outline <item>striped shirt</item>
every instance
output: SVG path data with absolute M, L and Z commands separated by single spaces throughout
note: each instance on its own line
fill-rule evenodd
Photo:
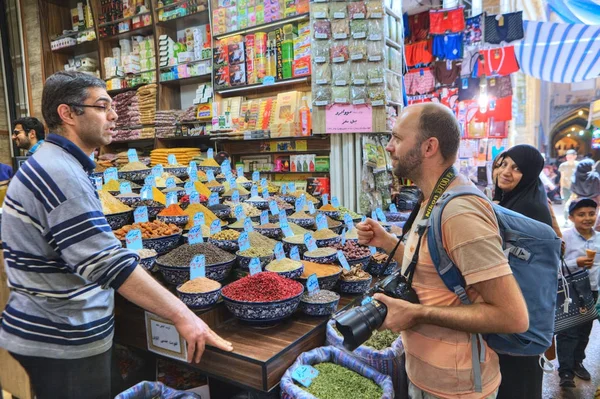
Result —
M 105 352 L 112 346 L 114 293 L 137 266 L 139 258 L 136 253 L 122 247 L 112 232 L 102 212 L 101 204 L 88 174 L 96 164 L 76 145 L 62 136 L 50 134 L 43 145 L 22 165 L 9 185 L 3 208 L 2 243 L 10 294 L 0 325 L 0 346 L 11 352 L 27 356 L 74 359 L 92 356 Z

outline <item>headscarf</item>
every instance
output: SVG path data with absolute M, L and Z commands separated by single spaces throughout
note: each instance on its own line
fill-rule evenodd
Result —
M 572 179 L 571 191 L 580 197 L 590 198 L 594 198 L 600 195 L 600 176 L 595 167 L 594 161 L 591 159 L 584 159 L 578 163 Z
M 544 159 L 538 150 L 534 147 L 530 145 L 517 145 L 503 153 L 503 158 L 510 157 L 520 170 L 522 174 L 522 178 L 513 190 L 509 192 L 503 192 L 495 181 L 495 200 L 499 200 L 499 205 L 528 217 L 546 224 L 552 227 L 552 219 L 548 205 L 546 191 L 539 177 L 544 167 Z

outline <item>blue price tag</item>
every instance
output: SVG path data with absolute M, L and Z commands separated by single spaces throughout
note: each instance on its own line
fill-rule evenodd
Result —
M 348 231 L 352 230 L 354 228 L 354 224 L 351 216 L 349 215 L 351 214 L 345 214 L 344 217 L 344 221 Z
M 207 159 L 213 159 L 214 157 L 214 149 L 210 148 L 207 151 Z
M 142 237 L 142 233 L 139 229 L 135 229 L 130 231 L 126 234 L 126 246 L 128 249 L 135 250 L 139 250 L 143 249 Z
M 268 212 L 267 210 L 263 210 L 261 213 L 260 220 L 260 224 L 263 225 L 267 224 L 269 223 L 269 219 Z
M 337 252 L 337 256 L 338 260 L 343 268 L 346 270 L 350 270 L 350 267 L 348 262 L 345 256 L 341 250 L 338 250 Z
M 232 176 L 231 175 L 228 179 L 229 184 L 231 189 L 236 189 L 237 187 L 237 183 L 236 179 Z
M 160 177 L 164 173 L 164 169 L 162 164 L 157 164 L 159 165 L 155 165 L 152 169 L 152 172 L 151 172 L 154 177 Z
M 196 171 L 196 174 L 198 170 L 197 166 L 197 162 L 195 161 L 190 161 L 187 170 L 188 170 L 188 174 L 189 176 L 191 172 Z
M 291 193 L 295 193 L 296 191 L 296 186 L 294 182 L 290 183 L 289 184 L 289 192 Z
M 324 194 L 323 193 L 322 198 L 323 205 L 327 205 L 329 202 L 329 196 L 328 194 Z
M 244 175 L 244 167 L 242 166 L 238 166 L 237 165 L 236 170 L 237 177 L 243 177 Z
M 321 230 L 329 228 L 328 227 L 327 219 L 323 213 L 318 213 L 316 217 L 317 230 Z
M 156 178 L 152 175 L 148 176 L 144 179 L 144 184 L 149 186 L 154 187 L 156 186 Z
M 221 165 L 220 170 L 221 168 L 221 173 L 227 175 L 227 172 L 231 172 L 230 161 L 228 160 L 224 160 Z
M 237 204 L 234 210 L 234 214 L 237 220 L 240 221 L 241 221 L 247 218 L 244 212 L 243 208 L 241 204 Z
M 132 191 L 131 184 L 128 182 L 124 182 L 120 184 L 120 194 L 127 194 L 132 193 Z
M 219 204 L 219 198 L 218 194 L 213 192 L 210 196 L 209 199 L 209 206 L 213 206 Z
M 206 268 L 205 263 L 206 265 L 205 255 L 195 255 L 190 264 L 190 280 L 201 277 L 206 277 Z
M 104 184 L 107 184 L 109 181 L 114 180 L 118 180 L 118 172 L 116 168 L 112 167 L 107 169 L 104 172 Z
M 376 247 L 374 246 L 369 246 L 369 249 L 371 253 L 371 255 L 375 255 L 377 251 Z
M 300 212 L 303 210 L 304 206 L 302 198 L 297 198 L 295 202 L 295 210 L 296 212 Z
M 285 210 L 281 210 L 279 213 L 279 221 L 280 223 L 287 222 L 287 214 Z
M 101 190 L 102 188 L 102 177 L 94 177 L 94 185 L 97 191 Z
M 263 79 L 263 83 L 262 81 L 263 86 L 272 85 L 275 83 L 275 77 L 273 76 L 265 76 Z
M 141 190 L 141 199 L 144 200 L 153 200 L 153 194 L 152 187 L 150 186 L 145 185 Z
M 127 151 L 128 159 L 129 162 L 137 162 L 139 161 L 138 156 L 136 149 L 132 148 Z
M 366 215 L 363 215 L 361 218 L 361 222 L 365 222 L 367 218 L 366 219 Z
M 251 276 L 261 272 L 262 271 L 259 258 L 252 258 L 251 262 L 250 260 L 249 268 L 250 274 Z
M 95 151 L 91 153 L 90 156 L 89 156 L 92 161 L 95 161 Z
M 263 199 L 265 199 L 265 200 L 269 198 L 268 188 L 267 190 L 267 188 L 263 188 L 262 193 Z
M 205 224 L 205 216 L 203 212 L 199 212 L 195 214 L 193 218 L 193 225 L 196 226 L 201 226 Z
M 252 174 L 252 181 L 254 182 L 258 182 L 260 179 L 260 175 L 259 171 L 254 171 Z
M 200 196 L 198 192 L 194 190 L 189 194 L 189 203 L 192 204 L 199 204 L 200 202 Z
M 251 188 L 251 196 L 252 198 L 257 197 L 258 197 L 258 187 L 255 185 L 254 184 Z
M 269 203 L 269 208 L 272 215 L 278 215 L 279 213 L 279 209 L 277 204 L 275 200 L 270 200 Z
M 393 213 L 397 213 L 398 211 L 396 205 L 393 203 L 391 203 L 389 207 L 389 211 Z
M 198 173 L 196 168 L 194 168 L 190 170 L 189 175 L 189 179 L 191 182 L 195 182 L 198 181 Z
M 362 304 L 363 306 L 367 304 L 372 302 L 372 297 L 368 296 L 369 297 L 365 297 L 361 302 L 361 306 Z
M 231 180 L 233 179 L 233 175 L 230 170 L 228 170 L 224 173 L 227 183 L 231 185 Z
M 337 197 L 335 196 L 333 196 L 331 200 L 331 203 L 333 207 L 338 208 L 340 207 L 339 201 Z
M 293 231 L 292 230 L 289 225 L 287 218 L 286 218 L 281 221 L 280 222 L 280 227 L 285 237 L 290 237 L 294 235 Z
M 169 166 L 170 165 L 177 165 L 177 160 L 175 155 L 173 154 L 169 154 L 167 158 Z
M 300 261 L 299 250 L 297 246 L 293 246 L 291 250 L 290 251 L 290 258 L 293 260 Z
M 284 252 L 283 245 L 281 242 L 277 242 L 274 249 L 275 255 L 277 260 L 281 260 L 285 258 L 285 254 Z
M 319 285 L 316 273 L 312 273 L 308 278 L 307 281 L 307 286 L 306 284 L 307 290 L 309 295 L 312 295 L 318 292 L 319 292 Z
M 143 223 L 148 222 L 148 214 L 147 207 L 145 206 L 141 206 L 134 209 L 134 222 L 137 223 Z
M 244 221 L 244 231 L 247 233 L 253 232 L 254 230 L 254 229 L 251 218 L 246 218 Z
M 212 170 L 207 170 L 206 173 L 208 182 L 212 181 L 216 180 L 215 179 L 214 171 Z
M 283 184 L 281 187 L 281 194 L 286 195 L 287 195 L 288 189 L 286 184 Z
M 314 214 L 316 212 L 315 207 L 313 202 L 309 201 L 308 204 L 308 208 L 309 214 Z
M 266 178 L 262 178 L 260 182 L 261 188 L 266 188 L 268 187 L 268 183 Z
M 184 188 L 187 195 L 190 195 L 194 190 L 195 192 L 195 186 L 193 182 L 187 182 L 184 184 Z
M 304 238 L 304 242 L 310 252 L 311 251 L 317 250 L 316 242 L 314 238 L 311 233 L 305 233 Z
M 231 198 L 233 203 L 238 204 L 240 200 L 240 195 L 238 190 L 235 190 L 233 193 Z
M 211 223 L 210 230 L 210 234 L 213 235 L 214 235 L 220 232 L 221 230 L 221 221 L 220 219 L 216 219 Z
M 202 225 L 198 225 L 191 228 L 188 233 L 188 243 L 191 245 L 201 243 L 204 243 L 202 231 Z
M 346 236 L 347 230 L 348 229 L 344 228 L 341 235 L 341 243 L 343 247 L 346 243 Z
M 376 210 L 373 210 L 371 213 L 371 219 L 375 221 L 378 221 L 378 218 Z
M 168 192 L 166 196 L 166 206 L 169 206 L 178 203 L 177 192 Z
M 387 221 L 386 217 L 381 208 L 377 207 L 379 208 L 376 208 L 376 213 L 380 221 L 384 222 L 388 222 Z
M 166 179 L 166 188 L 175 188 L 176 186 L 175 180 L 174 177 L 170 177 Z
M 240 234 L 238 241 L 239 249 L 240 251 L 244 251 L 250 248 L 250 245 L 248 233 L 244 232 Z

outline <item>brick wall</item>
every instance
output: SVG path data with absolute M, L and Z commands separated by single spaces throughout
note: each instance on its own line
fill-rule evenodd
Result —
M 43 79 L 42 62 L 41 33 L 37 0 L 22 0 L 22 16 L 24 31 L 24 38 L 27 44 L 27 62 L 29 70 L 29 81 L 31 89 L 30 98 L 32 109 L 30 109 L 30 114 L 42 120 L 41 105 L 41 99 L 44 81 Z

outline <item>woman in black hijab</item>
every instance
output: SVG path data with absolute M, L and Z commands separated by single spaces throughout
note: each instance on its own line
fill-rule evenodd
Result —
M 539 177 L 544 167 L 544 160 L 541 154 L 535 147 L 528 145 L 518 145 L 511 148 L 502 154 L 502 160 L 498 170 L 494 200 L 498 200 L 499 205 L 546 224 L 552 227 L 552 219 L 548 205 L 546 191 Z
M 593 160 L 588 158 L 589 159 L 584 159 L 579 162 L 573 175 L 573 182 L 570 190 L 579 198 L 588 198 L 593 199 L 597 202 L 600 195 L 600 175 Z

